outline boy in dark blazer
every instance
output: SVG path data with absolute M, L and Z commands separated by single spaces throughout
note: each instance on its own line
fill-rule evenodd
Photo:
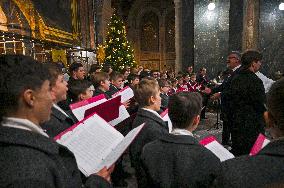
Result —
M 231 188 L 240 187 L 244 188 L 259 187 L 284 187 L 284 79 L 281 79 L 273 84 L 268 94 L 267 99 L 267 103 L 268 111 L 264 113 L 264 117 L 266 121 L 266 124 L 271 136 L 273 137 L 273 140 L 266 146 L 255 156 L 244 156 L 226 161 L 222 165 L 222 169 L 220 175 L 217 179 L 217 187 L 226 187 Z
M 169 98 L 168 93 L 170 89 L 170 85 L 169 81 L 168 81 L 165 79 L 159 79 L 158 82 L 160 89 L 161 105 L 161 110 L 164 110 L 168 108 L 168 102 Z
M 41 124 L 41 126 L 46 132 L 50 137 L 54 137 L 65 130 L 73 125 L 77 122 L 77 120 L 74 115 L 70 113 L 71 111 L 62 110 L 57 104 L 58 102 L 66 100 L 67 90 L 68 90 L 67 86 L 67 82 L 64 80 L 63 75 L 61 71 L 56 65 L 53 64 L 49 64 L 51 65 L 48 65 L 48 70 L 51 76 L 50 81 L 51 91 L 51 95 L 53 103 L 53 105 L 51 109 L 51 113 L 50 120 L 45 122 Z
M 167 125 L 162 119 L 160 115 L 156 112 L 160 109 L 161 104 L 161 100 L 158 82 L 154 79 L 148 78 L 144 78 L 135 86 L 134 91 L 134 96 L 140 107 L 137 113 L 137 115 L 133 123 L 133 128 L 137 127 L 143 123 L 145 123 L 144 127 L 140 133 L 130 147 L 130 154 L 132 166 L 135 168 L 137 181 L 138 183 L 138 187 L 145 187 L 145 174 L 142 168 L 141 157 L 142 149 L 144 145 L 158 138 L 163 135 L 168 133 Z
M 200 120 L 200 114 L 202 107 L 202 96 L 198 93 L 181 92 L 170 96 L 169 102 L 169 116 L 173 125 L 173 130 L 170 134 L 166 134 L 154 141 L 147 144 L 143 149 L 142 156 L 143 164 L 147 177 L 147 187 L 164 188 L 168 188 L 177 187 L 181 188 L 192 187 L 210 187 L 220 168 L 220 160 L 212 153 L 207 149 L 201 145 L 199 143 L 193 136 L 192 132 L 197 128 Z

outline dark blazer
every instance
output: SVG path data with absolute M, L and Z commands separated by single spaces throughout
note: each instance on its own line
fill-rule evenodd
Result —
M 255 156 L 244 156 L 226 161 L 222 163 L 222 169 L 220 175 L 217 179 L 217 187 L 234 188 L 244 188 L 267 187 L 280 187 L 281 184 L 284 188 L 284 139 L 270 142 L 266 147 L 265 147 Z
M 163 120 L 152 113 L 143 109 L 139 109 L 132 125 L 133 128 L 137 127 L 143 123 L 145 123 L 144 127 L 131 145 L 130 148 L 130 154 L 132 166 L 135 168 L 136 172 L 136 176 L 138 183 L 138 187 L 143 187 L 143 182 L 145 179 L 145 174 L 141 166 L 142 165 L 141 158 L 142 148 L 143 150 L 144 145 L 158 138 L 163 135 L 168 133 L 168 129 L 166 124 Z
M 161 102 L 161 109 L 164 110 L 168 108 L 168 104 L 169 96 L 165 94 L 161 93 L 160 92 Z
M 111 99 L 112 97 L 112 95 L 118 92 L 120 89 L 119 89 L 113 85 L 111 84 L 108 91 L 106 91 L 106 93 Z
M 50 137 L 54 137 L 68 128 L 75 124 L 77 121 L 70 113 L 66 112 L 69 117 L 68 117 L 64 114 L 55 108 L 53 106 L 51 109 L 51 113 L 50 120 L 42 124 L 41 125 L 41 126 L 46 132 Z
M 98 88 L 96 88 L 93 94 L 93 96 L 97 96 L 101 94 L 104 94 L 106 99 L 109 99 L 113 97 L 111 96 L 110 96 L 105 92 Z
M 147 187 L 164 188 L 191 188 L 208 187 L 212 184 L 220 169 L 220 160 L 211 152 L 203 146 L 200 145 L 196 139 L 191 136 L 185 135 L 177 135 L 167 134 L 159 139 L 147 144 L 143 150 L 142 157 L 143 163 L 147 176 Z
M 53 188 L 77 188 L 82 187 L 82 183 L 80 175 L 74 155 L 66 148 L 56 143 L 52 139 L 30 131 L 7 127 L 0 126 L 0 165 L 2 170 L 0 172 L 0 183 L 1 187 L 23 187 L 36 188 L 40 187 Z M 91 175 L 86 182 L 86 187 L 111 187 L 109 183 L 99 176 Z
M 231 130 L 232 134 L 232 149 L 233 154 L 237 155 L 248 154 L 256 139 L 259 133 L 264 133 L 264 121 L 263 114 L 265 110 L 266 110 L 264 106 L 266 99 L 263 83 L 254 73 L 248 70 L 243 70 L 242 67 L 237 75 L 233 77 L 230 86 L 230 97 L 231 101 L 230 103 L 232 111 L 232 126 Z

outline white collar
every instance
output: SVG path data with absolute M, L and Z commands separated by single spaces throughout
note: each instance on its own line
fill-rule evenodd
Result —
M 10 117 L 4 117 L 3 120 L 2 126 L 16 128 L 26 130 L 40 134 L 44 136 L 49 137 L 44 131 L 43 129 L 32 122 L 30 120 L 26 119 Z
M 162 119 L 162 117 L 155 111 L 151 109 L 146 108 L 142 108 L 142 109 L 150 112 L 154 114 L 158 117 Z
M 53 103 L 53 107 L 55 108 L 66 116 L 69 117 L 65 111 L 60 108 L 57 104 Z
M 233 72 L 239 68 L 240 66 L 241 68 L 241 64 L 232 69 Z
M 185 129 L 174 128 L 171 133 L 171 134 L 178 135 L 185 135 L 192 136 L 193 138 L 193 136 L 192 132 L 189 131 Z

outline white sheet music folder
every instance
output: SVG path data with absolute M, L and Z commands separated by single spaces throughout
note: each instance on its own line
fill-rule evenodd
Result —
M 109 167 L 118 159 L 132 142 L 144 126 L 143 124 L 129 132 L 125 137 L 109 124 L 95 113 L 83 120 L 74 125 L 54 138 L 59 143 L 65 146 L 74 153 L 78 166 L 82 173 L 86 176 L 88 176 L 97 172 L 103 168 L 104 166 Z
M 216 140 L 214 136 L 209 136 L 200 141 L 200 144 L 204 146 L 209 150 L 215 154 L 220 160 L 221 162 L 229 159 L 234 158 L 234 155 L 231 153 L 225 148 Z

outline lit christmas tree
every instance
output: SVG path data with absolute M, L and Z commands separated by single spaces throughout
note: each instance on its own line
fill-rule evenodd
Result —
M 105 57 L 104 64 L 107 65 L 111 65 L 114 71 L 119 71 L 125 68 L 125 66 L 129 66 L 131 67 L 136 66 L 136 64 L 134 58 L 134 52 L 126 38 L 126 32 L 125 27 L 123 22 L 117 15 L 113 14 L 113 15 L 108 26 L 108 31 L 106 39 L 105 48 Z

